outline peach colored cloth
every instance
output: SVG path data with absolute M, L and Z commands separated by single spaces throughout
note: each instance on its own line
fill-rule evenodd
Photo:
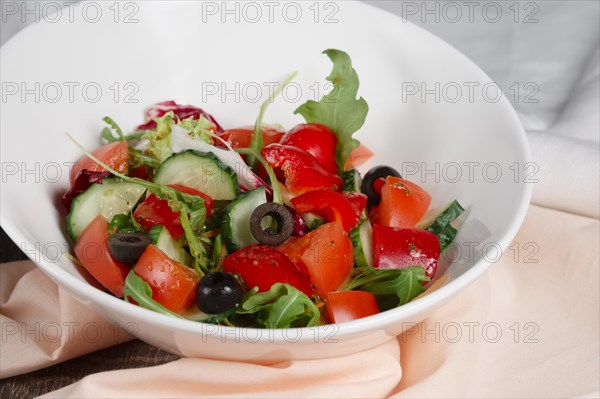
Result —
M 521 230 L 500 261 L 458 297 L 397 339 L 367 351 L 339 358 L 311 361 L 296 361 L 267 366 L 201 359 L 184 359 L 156 367 L 99 373 L 45 396 L 74 398 L 95 397 L 384 397 L 598 397 L 600 388 L 600 332 L 599 261 L 600 224 L 597 220 L 532 206 Z M 113 325 L 92 314 L 55 286 L 27 262 L 1 266 L 2 323 L 34 329 L 33 323 L 79 321 L 81 333 L 86 322 L 97 324 L 101 332 L 99 341 L 93 343 L 89 335 L 75 333 L 73 338 L 50 344 L 33 339 L 22 339 L 19 333 L 6 334 L 3 326 L 2 359 L 0 373 L 4 377 L 46 366 L 127 339 L 126 333 L 116 334 Z M 44 295 L 27 295 L 33 286 Z

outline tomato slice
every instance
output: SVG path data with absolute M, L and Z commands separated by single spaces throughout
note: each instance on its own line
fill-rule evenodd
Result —
M 286 283 L 305 293 L 310 298 L 314 293 L 310 280 L 306 274 L 301 273 L 295 264 L 282 252 L 274 248 L 261 244 L 254 244 L 241 249 L 226 257 L 223 265 L 224 271 L 239 274 L 248 290 L 258 286 L 259 292 L 268 291 L 274 283 Z
M 360 144 L 360 146 L 352 150 L 345 164 L 345 170 L 349 170 L 352 169 L 357 168 L 363 164 L 367 161 L 374 155 L 372 151 L 368 149 L 364 144 Z
M 149 245 L 143 253 L 133 269 L 135 273 L 150 285 L 153 299 L 175 313 L 180 313 L 193 305 L 196 295 L 196 287 L 200 280 L 196 271 L 170 258 L 163 252 L 153 245 Z
M 336 291 L 327 294 L 327 301 L 326 308 L 329 321 L 333 323 L 340 323 L 354 320 L 376 314 L 380 312 L 375 297 L 372 293 L 363 291 Z
M 328 222 L 337 222 L 348 232 L 358 224 L 360 212 L 363 210 L 358 211 L 360 196 L 356 200 L 356 204 L 354 207 L 349 198 L 338 192 L 329 190 L 313 190 L 305 193 L 299 196 L 292 198 L 291 202 L 299 213 L 313 213 L 324 218 Z M 366 204 L 366 196 L 365 198 L 365 206 Z
M 241 128 L 229 129 L 218 135 L 230 144 L 232 148 L 248 148 L 250 145 L 254 130 L 254 126 L 239 127 Z M 279 143 L 285 132 L 273 127 L 262 125 L 263 146 L 275 143 Z M 219 144 L 217 140 L 217 144 Z
M 299 124 L 286 133 L 281 140 L 279 144 L 297 147 L 305 151 L 314 156 L 327 171 L 333 174 L 338 174 L 338 168 L 335 161 L 335 152 L 337 143 L 337 139 L 333 131 L 326 126 L 315 123 L 309 123 L 307 124 Z
M 382 269 L 399 269 L 411 266 L 420 266 L 425 269 L 425 273 L 431 280 L 435 275 L 440 255 L 440 250 L 439 241 L 436 235 L 426 230 L 414 229 L 400 229 L 374 224 L 373 231 L 374 267 Z
M 168 200 L 163 200 L 151 194 L 136 208 L 133 214 L 136 220 L 144 229 L 149 230 L 155 225 L 163 225 L 168 230 L 170 234 L 175 240 L 179 240 L 184 232 L 180 219 L 180 213 L 172 211 L 168 204 Z M 211 215 L 214 204 L 214 200 L 209 196 L 197 190 L 181 185 L 168 185 L 171 187 L 185 193 L 199 196 L 203 198 L 206 209 L 207 218 Z
M 323 225 L 301 237 L 292 238 L 277 248 L 288 256 L 302 270 L 307 270 L 311 280 L 319 295 L 325 298 L 327 293 L 338 289 L 349 277 L 354 264 L 354 255 L 353 246 L 346 232 L 340 224 L 335 222 Z
M 416 184 L 398 177 L 388 176 L 381 190 L 381 201 L 376 213 L 377 217 L 372 222 L 390 227 L 405 228 L 411 228 L 415 226 L 425 214 L 429 207 L 431 200 L 429 194 Z
M 106 144 L 96 149 L 92 154 L 101 161 L 116 171 L 127 174 L 128 172 L 128 163 L 129 159 L 128 146 L 127 142 L 123 141 Z M 95 163 L 92 159 L 87 156 L 82 156 L 75 164 L 72 168 L 70 174 L 70 182 L 72 187 L 77 176 L 81 170 L 85 169 L 96 172 L 106 171 L 106 169 Z
M 122 298 L 123 296 L 125 279 L 131 267 L 128 266 L 114 259 L 109 252 L 108 241 L 109 236 L 108 223 L 102 215 L 98 215 L 83 231 L 80 235 L 74 247 L 74 251 L 78 259 L 86 270 L 104 287 L 116 296 Z

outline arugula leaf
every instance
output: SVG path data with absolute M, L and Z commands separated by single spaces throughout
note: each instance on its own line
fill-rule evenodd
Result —
M 442 213 L 438 215 L 431 225 L 426 229 L 429 231 L 437 235 L 440 246 L 440 252 L 442 252 L 452 243 L 455 238 L 458 230 L 450 224 L 455 220 L 465 211 L 458 201 L 454 200 Z
M 368 291 L 375 295 L 381 311 L 387 310 L 407 303 L 425 291 L 421 283 L 430 279 L 425 275 L 425 270 L 419 266 L 412 266 L 401 269 L 385 269 L 363 268 L 358 269 L 358 274 L 350 284 L 348 289 L 357 289 L 361 291 Z
M 129 146 L 128 148 L 128 152 L 130 156 L 131 160 L 132 167 L 134 168 L 142 166 L 149 166 L 150 168 L 157 169 L 160 163 L 154 156 L 147 154 L 142 151 Z
M 307 326 L 317 326 L 320 318 L 320 311 L 311 299 L 302 292 L 287 284 L 281 283 L 275 283 L 268 292 L 257 293 L 256 287 L 247 293 L 244 299 L 238 309 L 237 314 L 252 314 L 256 315 L 256 320 L 258 324 L 267 328 L 285 328 Z
M 282 91 L 284 87 L 294 79 L 298 72 L 294 72 L 280 84 L 276 90 L 270 95 L 268 99 L 263 102 L 260 108 L 259 114 L 255 122 L 252 138 L 249 148 L 254 150 L 260 154 L 263 147 L 262 124 L 263 117 L 268 107 Z M 252 154 L 248 154 L 248 165 L 253 168 L 256 166 L 257 158 Z
M 110 126 L 102 129 L 101 136 L 107 143 L 110 143 L 120 141 L 128 141 L 136 139 L 139 139 L 148 132 L 144 130 L 142 131 L 136 131 L 128 135 L 124 135 L 122 130 L 116 122 L 110 117 L 106 116 L 102 120 Z M 113 131 L 117 134 L 115 138 Z
M 362 98 L 356 99 L 359 86 L 359 81 L 357 73 L 352 67 L 351 59 L 347 53 L 334 49 L 328 49 L 323 52 L 331 59 L 334 65 L 332 72 L 326 79 L 333 83 L 333 90 L 327 94 L 318 102 L 310 100 L 300 106 L 293 112 L 303 116 L 307 123 L 317 123 L 327 126 L 335 133 L 337 140 L 335 159 L 340 173 L 343 173 L 345 163 L 351 151 L 359 146 L 359 141 L 352 138 L 353 134 L 361 128 L 365 121 L 368 110 L 368 103 Z
M 271 183 L 271 188 L 273 192 L 273 198 L 272 202 L 280 204 L 283 204 L 283 198 L 277 177 L 273 169 L 266 161 L 261 154 L 252 148 L 239 148 L 234 150 L 240 154 L 244 154 L 253 157 L 260 162 L 266 171 L 268 176 Z
M 103 121 L 111 127 L 105 127 L 102 132 L 102 137 L 109 143 L 117 141 L 124 141 L 125 139 L 124 135 L 122 130 L 116 122 L 109 117 L 107 116 L 103 118 Z M 113 136 L 112 129 L 117 133 L 117 137 Z
M 125 281 L 124 297 L 127 302 L 131 302 L 129 298 L 135 301 L 141 307 L 161 313 L 179 318 L 183 317 L 171 311 L 159 303 L 152 299 L 152 290 L 148 283 L 147 283 L 132 270 L 128 274 Z
M 213 245 L 213 249 L 211 258 L 212 262 L 214 265 L 218 265 L 222 258 L 224 254 L 225 255 L 223 246 L 221 233 L 219 233 L 215 238 Z

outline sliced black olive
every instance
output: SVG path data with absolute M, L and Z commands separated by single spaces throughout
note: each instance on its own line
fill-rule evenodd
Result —
M 374 206 L 379 204 L 381 200 L 381 196 L 375 191 L 374 186 L 374 182 L 379 178 L 385 178 L 389 176 L 397 177 L 402 178 L 399 172 L 393 168 L 388 166 L 376 166 L 369 170 L 365 175 L 362 181 L 361 186 L 361 191 L 367 196 L 368 204 Z
M 133 233 L 119 233 L 111 235 L 108 240 L 109 250 L 112 256 L 118 261 L 128 265 L 132 265 L 136 263 L 148 245 L 152 243 L 151 238 L 146 234 L 139 232 Z
M 221 314 L 237 307 L 243 298 L 243 294 L 236 280 L 231 274 L 223 272 L 213 272 L 205 275 L 197 286 L 196 303 L 201 311 L 208 314 Z
M 294 227 L 293 218 L 289 210 L 283 205 L 271 202 L 267 202 L 256 208 L 252 214 L 250 220 L 250 226 L 251 232 L 255 239 L 259 242 L 267 245 L 274 246 L 281 244 L 287 240 L 292 235 Z M 274 220 L 276 227 L 271 227 L 263 228 L 263 219 L 269 215 Z

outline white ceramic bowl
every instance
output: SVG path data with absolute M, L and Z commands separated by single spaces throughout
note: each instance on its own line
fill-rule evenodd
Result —
M 392 15 L 360 2 L 321 3 L 318 15 L 312 2 L 280 3 L 274 8 L 262 3 L 228 3 L 233 13 L 226 13 L 221 2 L 128 2 L 117 15 L 111 2 L 84 3 L 72 12 L 50 15 L 16 35 L 0 49 L 3 92 L 1 122 L 2 192 L 1 224 L 13 240 L 24 249 L 46 274 L 75 296 L 121 325 L 129 324 L 140 339 L 175 353 L 190 356 L 262 361 L 298 358 L 318 358 L 357 352 L 389 340 L 449 300 L 482 274 L 512 240 L 522 221 L 530 199 L 530 188 L 525 183 L 529 153 L 525 134 L 513 109 L 487 76 L 460 53 L 436 37 Z M 142 121 L 144 107 L 167 99 L 204 106 L 225 128 L 254 123 L 260 101 L 268 96 L 270 85 L 295 70 L 301 72 L 296 85 L 268 110 L 266 121 L 283 123 L 288 129 L 302 120 L 291 112 L 306 99 L 322 96 L 331 64 L 320 51 L 332 47 L 348 51 L 361 79 L 360 93 L 370 104 L 369 118 L 357 136 L 377 154 L 364 169 L 376 164 L 390 164 L 430 191 L 435 208 L 457 198 L 468 210 L 451 255 L 452 261 L 438 290 L 396 309 L 350 323 L 295 330 L 264 330 L 229 328 L 173 319 L 129 304 L 90 286 L 69 260 L 58 255 L 67 248 L 58 198 L 68 185 L 68 165 L 81 155 L 65 137 L 67 131 L 89 149 L 100 144 L 101 118 L 107 114 L 129 130 Z

